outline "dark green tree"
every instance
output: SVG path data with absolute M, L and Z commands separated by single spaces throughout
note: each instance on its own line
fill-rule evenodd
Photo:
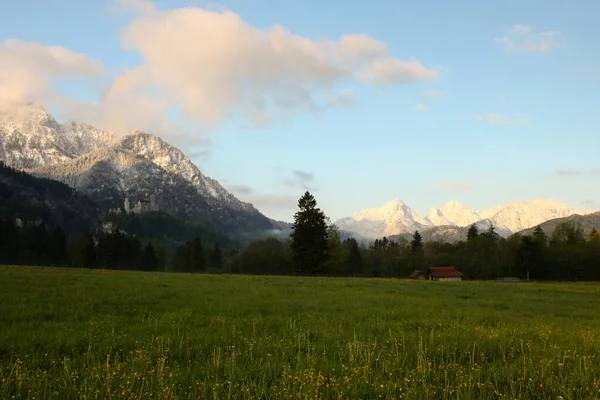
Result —
M 291 242 L 292 257 L 296 271 L 300 273 L 308 273 L 312 274 L 320 272 L 328 256 L 328 228 L 325 214 L 317 207 L 317 203 L 313 195 L 307 191 L 298 201 L 299 210 L 294 216 L 294 223 L 292 227 Z
M 50 256 L 50 263 L 56 265 L 64 265 L 66 261 L 67 255 L 67 248 L 66 237 L 65 233 L 61 227 L 58 224 L 53 231 L 50 240 L 50 246 L 49 250 Z
M 210 256 L 210 260 L 209 264 L 210 268 L 218 270 L 221 270 L 223 267 L 223 257 L 222 252 L 219 246 L 218 242 L 215 242 Z
M 472 241 L 477 237 L 479 233 L 478 228 L 474 222 L 470 227 L 467 233 L 467 241 L 471 242 Z
M 158 268 L 158 261 L 154 247 L 151 242 L 148 242 L 144 249 L 142 260 L 142 269 L 146 271 L 156 271 Z
M 96 264 L 96 251 L 93 237 L 89 234 L 81 234 L 73 239 L 70 247 L 71 259 L 73 264 L 78 267 L 93 268 Z
M 354 238 L 350 238 L 346 240 L 349 244 L 348 261 L 347 261 L 349 269 L 353 276 L 360 276 L 363 268 L 363 263 L 362 258 L 358 244 L 358 242 Z
M 414 232 L 413 237 L 410 243 L 411 252 L 412 254 L 416 254 L 423 249 L 423 246 L 422 237 L 418 230 Z
M 4 221 L 0 220 L 0 264 L 18 264 L 22 263 L 23 248 L 21 240 L 22 236 L 20 231 L 13 220 L 6 220 Z
M 189 255 L 190 259 L 189 263 L 190 271 L 193 272 L 198 272 L 206 270 L 206 257 L 204 248 L 201 239 L 197 237 L 191 241 L 190 246 Z
M 240 261 L 239 272 L 255 274 L 290 274 L 292 271 L 290 266 L 286 259 L 286 244 L 274 238 L 270 237 L 266 239 L 253 241 L 249 244 L 240 256 Z

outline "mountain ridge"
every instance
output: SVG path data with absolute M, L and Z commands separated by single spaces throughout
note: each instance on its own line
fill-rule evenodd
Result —
M 356 213 L 349 217 L 339 219 L 336 223 L 341 228 L 372 239 L 385 236 L 391 236 L 412 233 L 416 230 L 423 231 L 434 228 L 446 227 L 443 237 L 447 237 L 450 231 L 462 235 L 462 229 L 451 229 L 451 227 L 464 228 L 474 223 L 482 229 L 487 229 L 493 223 L 498 233 L 506 237 L 513 233 L 538 225 L 543 222 L 576 214 L 585 214 L 590 213 L 575 210 L 566 204 L 553 199 L 534 198 L 528 201 L 517 201 L 483 210 L 476 210 L 456 201 L 451 201 L 439 208 L 432 208 L 425 218 L 421 218 L 417 213 L 399 199 L 395 199 L 378 208 L 367 208 Z M 430 234 L 437 236 L 434 232 L 442 232 L 435 228 Z

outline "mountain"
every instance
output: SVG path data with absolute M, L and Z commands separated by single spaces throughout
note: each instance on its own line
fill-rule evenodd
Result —
M 437 240 L 454 241 L 466 238 L 466 229 L 461 229 L 476 223 L 480 230 L 487 230 L 492 223 L 500 235 L 506 237 L 513 233 L 538 225 L 546 221 L 576 214 L 578 211 L 553 199 L 534 199 L 530 201 L 519 201 L 485 210 L 475 210 L 453 200 L 440 208 L 433 208 L 424 219 L 406 205 L 399 200 L 395 200 L 379 208 L 362 210 L 351 217 L 344 218 L 336 222 L 340 228 L 371 238 L 379 238 L 384 236 L 403 235 L 408 237 L 416 230 L 420 230 L 425 240 Z
M 472 209 L 456 201 L 452 201 L 440 208 L 433 208 L 427 215 L 426 220 L 435 226 L 447 225 L 452 226 L 467 226 L 482 219 L 479 213 Z
M 406 232 L 411 232 L 415 230 L 422 230 L 433 225 L 432 223 L 422 218 L 413 210 L 399 199 L 394 199 L 381 207 L 365 209 L 357 213 L 352 216 L 341 219 L 335 222 L 339 229 L 356 233 L 367 238 L 374 238 Z
M 60 225 L 67 234 L 85 233 L 92 230 L 100 220 L 101 216 L 100 210 L 96 204 L 70 187 L 54 180 L 38 178 L 24 172 L 11 168 L 0 162 L 0 215 L 1 219 L 19 219 L 23 224 L 44 222 L 49 225 Z
M 566 217 L 578 213 L 576 210 L 563 203 L 561 203 L 553 199 L 534 199 L 528 202 L 522 201 L 514 202 L 507 205 L 499 210 L 489 218 L 490 220 L 498 229 L 514 233 L 540 224 L 549 220 Z
M 544 222 L 539 225 L 549 238 L 556 226 L 567 221 L 572 221 L 576 223 L 580 223 L 583 227 L 584 235 L 588 235 L 594 227 L 598 231 L 600 231 L 600 212 L 596 212 L 583 215 L 577 214 L 562 218 L 555 219 Z M 517 232 L 521 235 L 531 235 L 537 226 Z
M 153 195 L 161 210 L 187 221 L 198 222 L 217 230 L 238 235 L 250 234 L 256 231 L 277 228 L 277 224 L 263 215 L 250 204 L 242 202 L 229 193 L 216 181 L 203 175 L 196 166 L 179 150 L 153 135 L 139 131 L 134 131 L 107 147 L 93 151 L 73 160 L 63 163 L 39 168 L 32 171 L 35 175 L 59 180 L 87 195 L 95 201 L 105 210 L 113 208 L 122 208 L 125 199 L 135 202 L 139 200 L 149 200 Z
M 43 108 L 30 103 L 3 103 L 0 107 L 0 160 L 4 160 L 7 164 L 19 169 L 28 170 L 69 161 L 89 152 L 105 147 L 111 143 L 114 138 L 112 133 L 99 130 L 91 126 L 70 121 L 60 124 Z

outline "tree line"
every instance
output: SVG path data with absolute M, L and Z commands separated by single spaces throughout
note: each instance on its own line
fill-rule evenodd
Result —
M 419 231 L 415 231 L 411 240 L 382 238 L 368 245 L 360 244 L 353 237 L 342 241 L 337 228 L 318 207 L 313 195 L 307 191 L 299 200 L 290 237 L 284 241 L 273 238 L 253 241 L 242 249 L 228 246 L 224 248 L 218 240 L 211 241 L 199 236 L 167 249 L 156 240 L 142 240 L 137 236 L 115 229 L 78 235 L 68 240 L 60 226 L 48 226 L 44 224 L 21 226 L 11 220 L 0 220 L 0 264 L 46 265 L 116 269 L 132 269 L 152 271 L 303 275 L 382 277 L 407 277 L 415 268 L 426 272 L 428 268 L 453 265 L 463 273 L 465 279 L 494 279 L 508 277 L 537 280 L 600 280 L 600 234 L 594 229 L 586 236 L 580 224 L 570 221 L 559 224 L 548 237 L 538 225 L 532 235 L 515 235 L 505 238 L 498 235 L 494 226 L 480 232 L 475 224 L 470 227 L 465 240 L 456 243 L 424 242 Z

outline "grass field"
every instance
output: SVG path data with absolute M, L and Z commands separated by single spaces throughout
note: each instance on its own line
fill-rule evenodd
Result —
M 600 284 L 574 284 L 471 282 L 448 283 L 403 281 L 391 279 L 313 278 L 172 274 L 18 267 L 0 267 L 0 399 L 41 399 L 141 399 L 349 398 L 468 399 L 592 399 L 600 397 Z

